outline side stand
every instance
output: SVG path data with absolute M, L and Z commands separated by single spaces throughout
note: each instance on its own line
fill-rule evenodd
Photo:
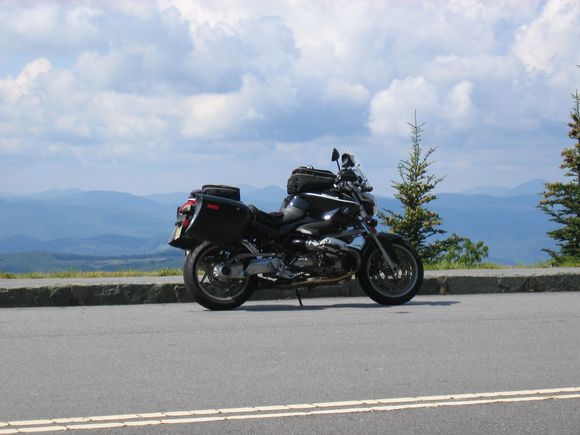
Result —
M 296 296 L 298 300 L 301 307 L 303 307 L 304 306 L 302 302 L 301 296 L 298 288 L 296 288 Z

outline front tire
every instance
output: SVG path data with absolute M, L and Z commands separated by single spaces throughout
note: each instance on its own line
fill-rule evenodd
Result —
M 230 248 L 207 242 L 203 242 L 186 256 L 183 273 L 185 286 L 187 290 L 199 304 L 211 310 L 231 310 L 241 305 L 248 300 L 256 286 L 256 277 L 252 276 L 240 279 L 226 279 L 218 277 L 214 272 L 214 265 L 227 261 L 237 254 L 247 252 L 244 247 Z
M 380 304 L 387 305 L 401 305 L 412 299 L 420 289 L 423 281 L 423 266 L 422 261 L 414 248 L 404 240 L 397 240 L 388 242 L 382 241 L 383 245 L 390 242 L 390 247 L 398 259 L 398 271 L 393 272 L 384 259 L 380 250 L 373 243 L 363 254 L 361 267 L 357 275 L 362 289 L 371 299 Z

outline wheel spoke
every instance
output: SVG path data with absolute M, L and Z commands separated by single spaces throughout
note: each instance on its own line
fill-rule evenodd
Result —
M 399 259 L 399 269 L 395 274 L 383 260 L 381 253 L 377 250 L 369 260 L 369 277 L 372 284 L 375 289 L 386 296 L 393 297 L 399 297 L 404 295 L 413 289 L 416 281 L 417 265 L 411 253 L 405 249 L 396 245 L 394 248 Z
M 248 284 L 249 277 L 240 282 L 239 280 L 230 280 L 217 276 L 213 276 L 214 267 L 218 264 L 225 263 L 238 253 L 216 246 L 213 248 L 201 253 L 201 258 L 198 259 L 196 268 L 193 275 L 197 278 L 199 288 L 211 298 L 225 301 L 233 299 L 243 292 Z

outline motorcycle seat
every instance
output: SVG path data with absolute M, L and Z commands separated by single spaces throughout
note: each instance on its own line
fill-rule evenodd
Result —
M 256 221 L 264 225 L 274 228 L 278 227 L 284 224 L 283 218 L 285 213 L 279 212 L 265 212 L 259 209 L 255 205 L 250 205 L 249 207 L 255 217 Z

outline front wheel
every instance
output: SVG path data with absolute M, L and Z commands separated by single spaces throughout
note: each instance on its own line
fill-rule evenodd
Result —
M 199 245 L 193 251 L 189 252 L 186 258 L 183 272 L 185 286 L 188 291 L 199 304 L 211 310 L 230 310 L 242 305 L 251 295 L 256 286 L 256 276 L 251 276 L 239 279 L 228 279 L 217 275 L 214 268 L 217 264 L 222 264 L 229 261 L 231 265 L 236 265 L 230 262 L 236 255 L 248 252 L 244 247 L 230 248 L 211 243 L 205 242 Z
M 361 267 L 357 275 L 361 286 L 364 292 L 377 303 L 385 305 L 398 305 L 406 303 L 416 295 L 423 283 L 423 265 L 421 259 L 413 247 L 403 240 L 390 241 L 390 250 L 396 255 L 398 270 L 394 272 L 385 261 L 380 250 L 372 244 L 363 255 Z M 381 240 L 383 244 L 388 243 Z

